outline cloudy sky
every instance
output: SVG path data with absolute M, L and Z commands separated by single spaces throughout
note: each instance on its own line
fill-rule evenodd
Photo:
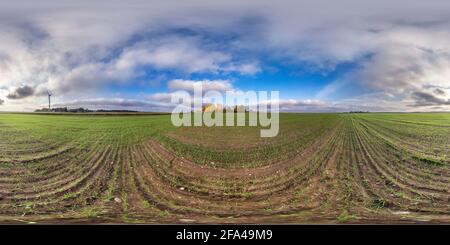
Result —
M 224 1 L 148 1 L 81 0 L 77 1 L 43 0 L 0 0 L 0 111 L 30 111 L 46 105 L 46 90 L 52 91 L 54 104 L 59 106 L 156 111 L 168 110 L 170 94 L 180 89 L 188 90 L 200 82 L 205 87 L 222 91 L 279 90 L 281 109 L 287 111 L 335 111 L 358 110 L 383 111 L 450 111 L 450 1 L 385 1 L 327 1 L 323 0 L 301 1 L 228 0 Z

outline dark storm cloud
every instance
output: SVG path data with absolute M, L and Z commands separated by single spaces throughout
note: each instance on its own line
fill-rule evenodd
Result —
M 439 88 L 436 88 L 434 91 L 434 92 L 436 95 L 440 95 L 445 96 L 446 94 L 447 93 L 443 90 Z
M 426 106 L 447 105 L 450 105 L 450 99 L 448 100 L 440 98 L 436 96 L 431 93 L 423 92 L 414 92 L 413 95 L 413 97 L 416 101 L 416 103 L 410 106 L 417 106 L 415 107 Z
M 22 99 L 33 95 L 35 91 L 34 88 L 26 85 L 25 86 L 19 87 L 17 88 L 13 91 L 8 94 L 7 97 L 9 99 L 15 100 L 16 99 Z
M 4 104 L 4 100 L 0 99 L 0 105 L 3 105 Z

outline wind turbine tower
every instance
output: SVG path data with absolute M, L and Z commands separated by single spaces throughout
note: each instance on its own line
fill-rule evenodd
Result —
M 52 93 L 49 91 L 47 91 L 48 99 L 48 108 L 50 112 L 51 110 L 51 99 Z

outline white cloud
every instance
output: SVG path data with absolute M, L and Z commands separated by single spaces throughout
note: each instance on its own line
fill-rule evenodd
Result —
M 201 86 L 201 87 L 203 91 L 204 92 L 212 90 L 221 92 L 232 91 L 233 87 L 230 81 L 228 80 L 199 80 L 201 81 L 194 80 L 190 80 L 176 79 L 168 82 L 168 88 L 171 90 L 182 90 L 190 92 L 193 92 L 195 86 Z
M 146 98 L 152 101 L 155 101 L 167 103 L 171 103 L 172 97 L 178 93 L 188 92 L 191 96 L 192 102 L 203 103 L 216 103 L 225 104 L 227 103 L 226 96 L 233 96 L 236 98 L 247 98 L 245 92 L 237 88 L 233 87 L 232 83 L 228 80 L 188 80 L 176 79 L 168 82 L 168 89 L 172 92 L 155 93 L 148 96 Z M 202 90 L 202 97 L 194 97 L 194 90 L 197 86 L 201 86 Z M 222 97 L 218 98 L 214 95 L 206 93 L 209 91 L 219 92 Z M 243 103 L 255 104 L 257 101 L 250 100 L 252 101 L 246 101 Z
M 409 89 L 421 89 L 425 86 L 429 85 L 440 86 L 446 86 L 450 85 L 448 78 L 450 74 L 450 35 L 448 29 L 448 25 L 440 25 L 426 28 L 420 27 L 399 27 L 379 33 L 380 43 L 376 48 L 372 57 L 366 60 L 361 70 L 357 73 L 359 80 L 369 86 L 393 92 L 402 92 Z
M 260 101 L 259 104 L 262 105 L 267 105 L 278 104 L 280 112 L 281 111 L 303 112 L 314 111 L 328 111 L 330 106 L 327 102 L 319 100 L 315 100 L 309 99 L 305 100 L 287 99 L 280 99 L 278 100 L 272 100 Z
M 202 49 L 199 42 L 188 38 L 184 39 L 176 38 L 169 38 L 161 40 L 157 42 L 144 42 L 125 49 L 115 64 L 118 69 L 129 69 L 144 65 L 150 65 L 158 69 L 176 69 L 187 73 L 202 72 L 216 72 L 220 70 L 223 63 L 230 61 L 231 57 L 227 54 L 222 52 L 211 50 Z
M 304 100 L 298 100 L 291 99 L 287 100 L 279 100 L 278 103 L 280 107 L 292 107 L 311 106 L 322 106 L 326 105 L 326 102 L 318 100 L 310 100 L 312 99 Z
M 195 86 L 201 86 L 203 94 L 204 96 L 207 91 L 216 91 L 224 93 L 225 92 L 234 92 L 236 91 L 229 80 L 190 80 L 176 79 L 168 82 L 167 87 L 172 92 L 161 92 L 152 94 L 145 97 L 151 101 L 154 101 L 171 104 L 171 100 L 174 95 L 183 91 L 193 94 Z M 202 104 L 203 98 L 192 98 L 190 99 L 197 100 Z
M 317 98 L 323 99 L 327 99 L 331 94 L 335 93 L 349 84 L 350 81 L 345 79 L 339 79 L 341 80 L 336 80 L 328 84 L 321 89 L 316 95 Z
M 162 102 L 171 103 L 171 99 L 173 95 L 173 93 L 156 93 L 151 95 L 150 96 L 149 94 L 148 99 L 155 101 L 159 101 Z
M 175 92 L 171 92 L 165 93 L 167 92 L 159 93 L 155 93 L 148 96 L 146 98 L 150 100 L 150 101 L 154 101 L 159 102 L 171 104 L 172 103 L 171 101 L 172 97 L 176 95 L 177 93 L 181 93 L 176 91 Z
M 244 75 L 254 75 L 262 71 L 261 67 L 256 63 L 244 63 L 242 64 L 232 64 L 223 68 L 224 71 L 233 72 L 237 72 Z

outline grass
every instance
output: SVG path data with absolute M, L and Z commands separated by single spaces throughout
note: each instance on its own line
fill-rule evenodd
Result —
M 236 221 L 256 222 L 264 217 L 265 222 L 283 217 L 290 222 L 295 222 L 293 214 L 303 213 L 302 221 L 316 215 L 329 217 L 333 222 L 351 222 L 357 218 L 359 222 L 366 217 L 390 220 L 396 217 L 387 217 L 385 210 L 416 210 L 448 215 L 450 168 L 450 113 L 423 113 L 411 114 L 389 113 L 343 114 L 280 114 L 280 134 L 273 138 L 259 138 L 260 127 L 174 127 L 170 122 L 170 115 L 57 115 L 31 114 L 0 114 L 0 216 L 34 220 L 42 219 L 42 213 L 49 219 L 74 217 L 93 218 L 100 216 L 121 222 L 172 220 L 187 216 L 203 222 L 216 222 L 223 217 L 241 217 Z
M 343 223 L 348 222 L 357 218 L 357 216 L 349 214 L 347 210 L 344 210 L 337 218 L 338 222 L 342 222 Z
M 66 193 L 65 195 L 64 193 L 63 200 L 68 200 L 76 196 L 76 193 Z
M 122 144 L 130 144 L 142 141 L 149 137 L 163 133 L 175 128 L 168 121 L 168 115 L 142 116 L 97 116 L 53 115 L 17 114 L 0 114 L 0 138 L 6 141 L 10 144 L 15 144 L 20 147 L 27 147 L 31 144 L 42 143 L 61 143 L 68 142 L 82 148 L 97 143 L 110 144 L 113 142 L 119 142 Z
M 200 164 L 208 165 L 213 162 L 216 167 L 255 167 L 265 163 L 265 159 L 276 159 L 280 160 L 289 158 L 301 151 L 317 138 L 331 128 L 335 127 L 341 119 L 341 116 L 337 114 L 283 114 L 280 118 L 280 131 L 277 137 L 269 138 L 260 138 L 260 127 L 182 127 L 168 133 L 168 137 L 162 138 L 161 141 L 172 150 L 178 153 L 178 155 L 190 158 Z
M 101 212 L 102 211 L 98 208 L 94 207 L 86 207 L 88 208 L 84 208 L 81 213 L 81 216 L 87 218 L 96 218 L 100 216 Z

